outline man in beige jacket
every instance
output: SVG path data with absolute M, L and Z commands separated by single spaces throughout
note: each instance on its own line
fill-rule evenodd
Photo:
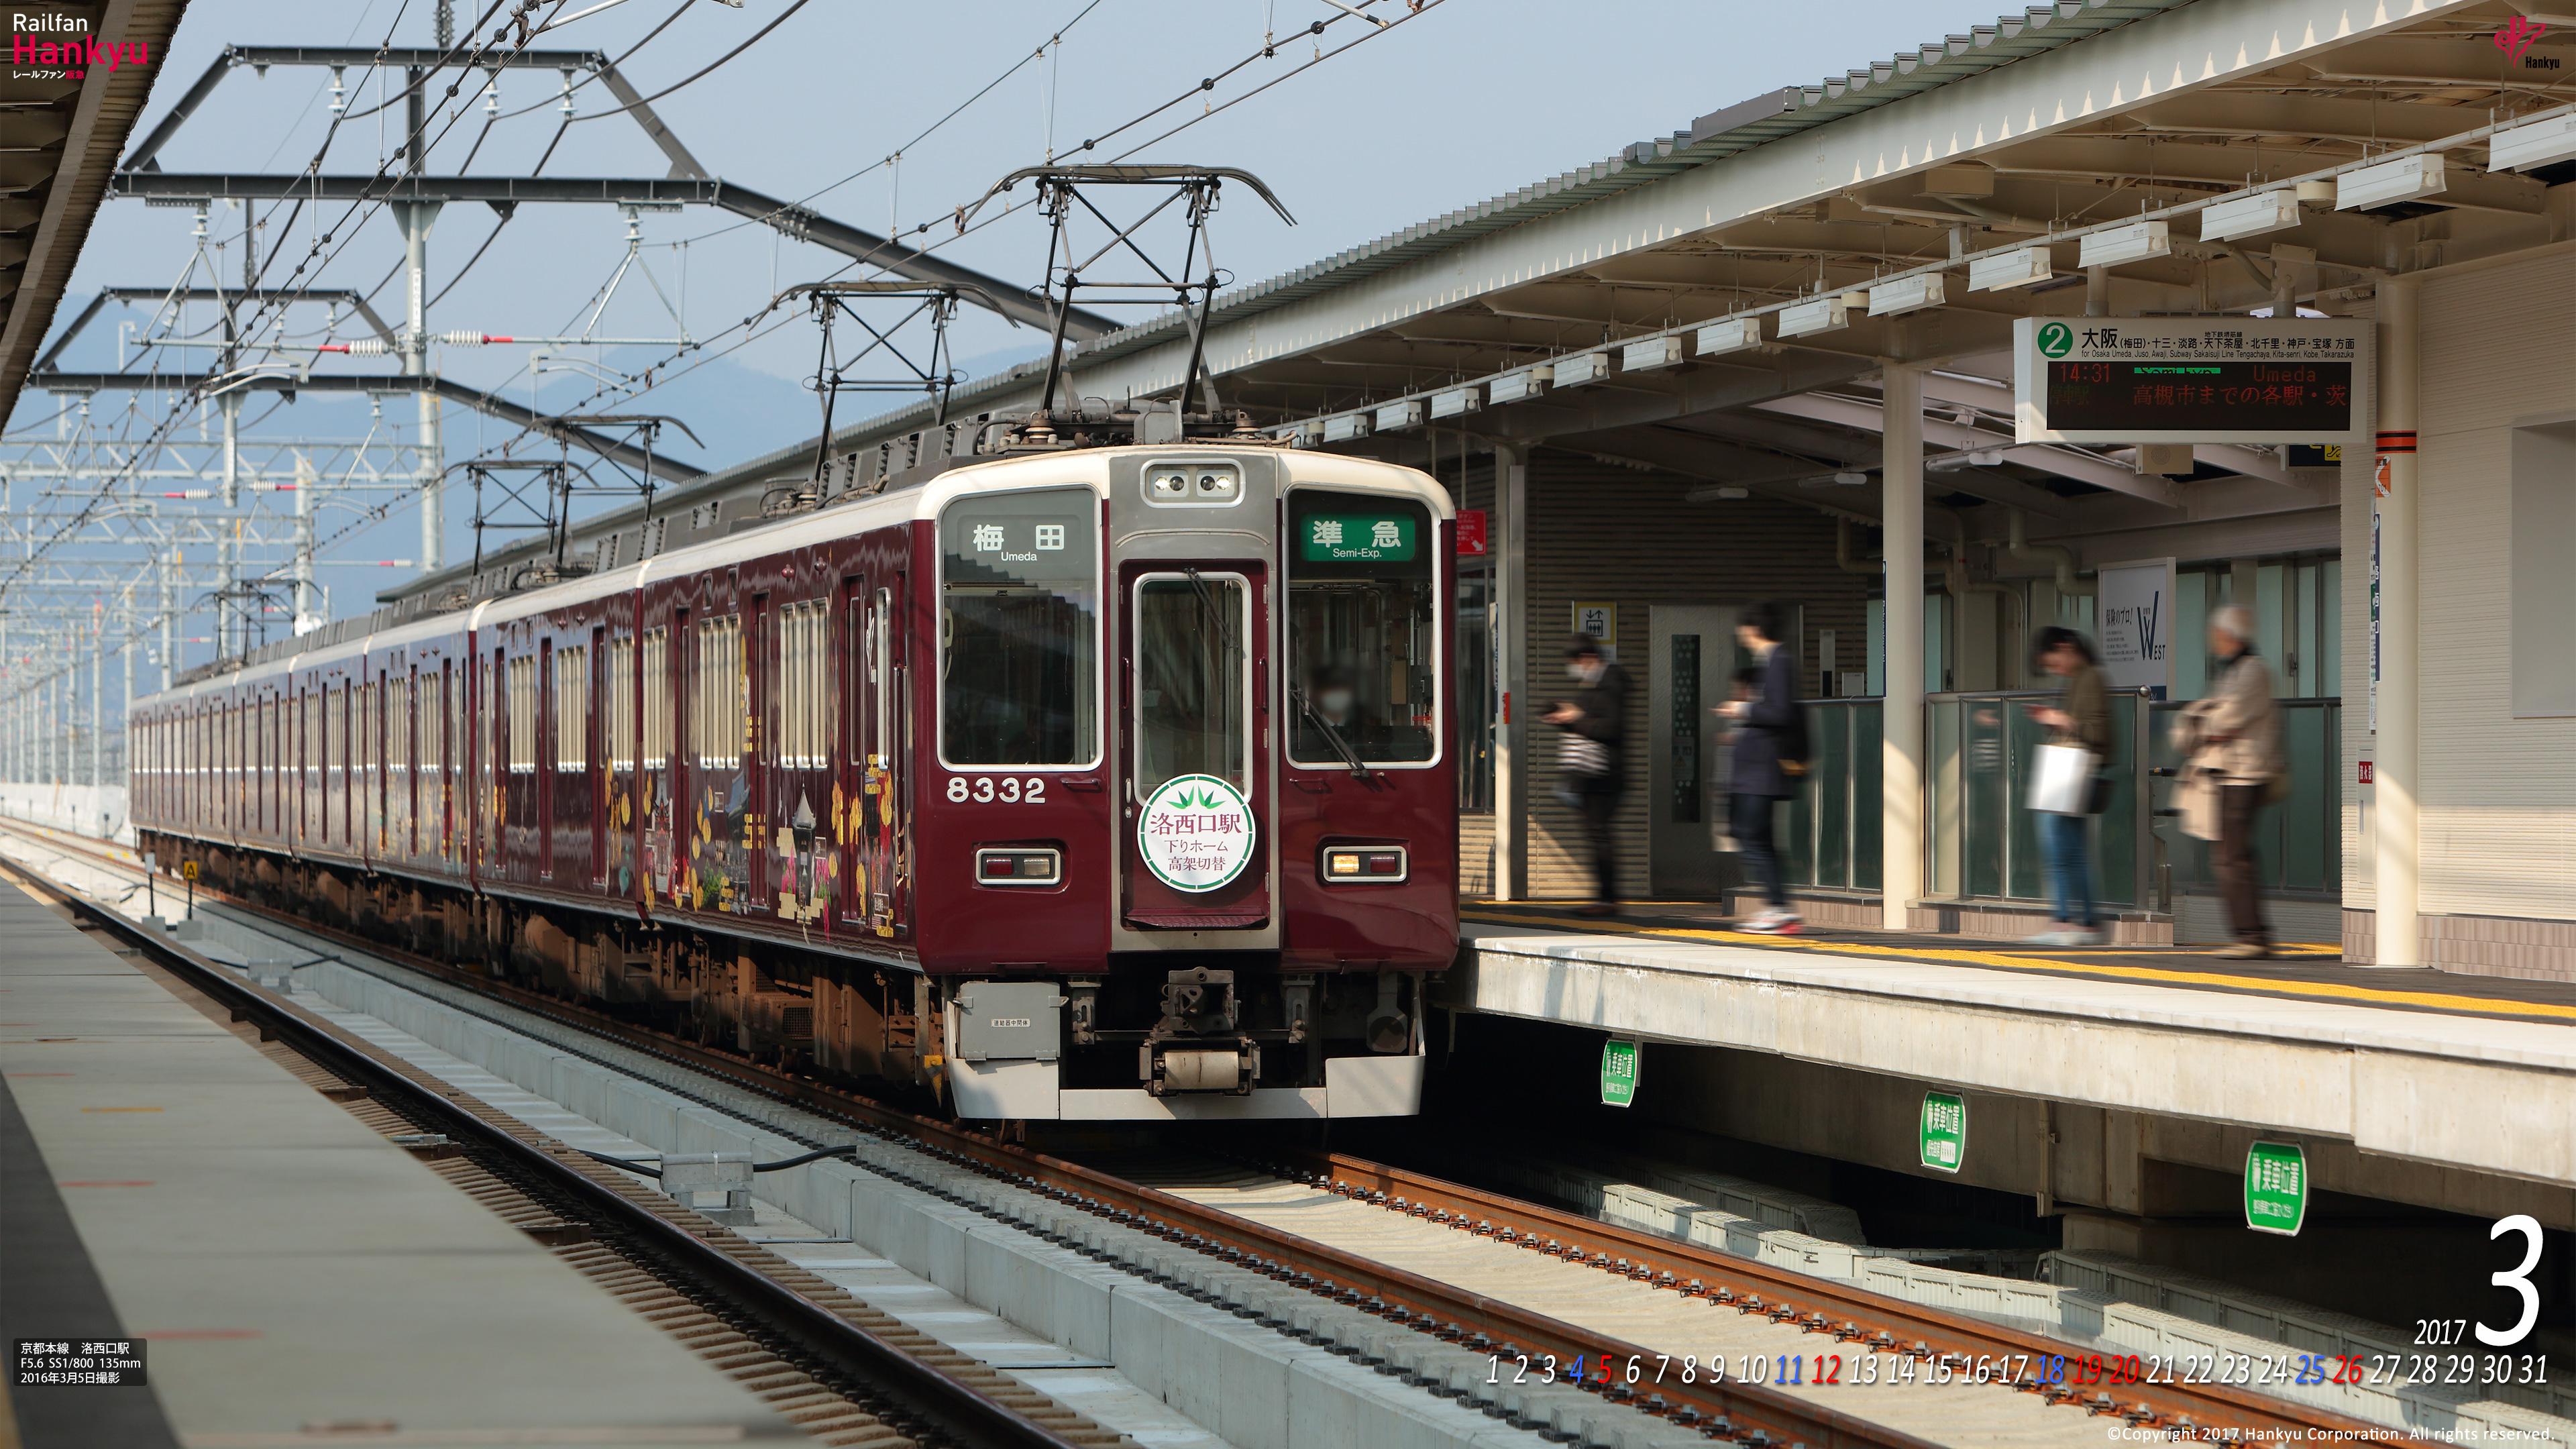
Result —
M 2271 934 L 2264 912 L 2254 835 L 2262 808 L 2287 781 L 2280 720 L 2268 670 L 2253 648 L 2254 621 L 2250 609 L 2230 604 L 2210 617 L 2207 638 L 2210 656 L 2223 662 L 2223 671 L 2212 693 L 2187 705 L 2172 727 L 2172 745 L 2188 756 L 2178 800 L 2186 832 L 2215 842 L 2214 863 L 2235 941 L 2214 954 L 2231 959 L 2260 959 L 2271 955 Z

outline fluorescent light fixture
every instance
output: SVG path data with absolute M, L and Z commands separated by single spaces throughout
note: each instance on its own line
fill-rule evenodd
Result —
M 2447 187 L 2444 158 L 2440 153 L 2423 153 L 2342 173 L 2338 178 L 2335 206 L 2338 210 L 2375 208 L 2440 193 Z
M 1703 326 L 1697 330 L 1695 348 L 1697 356 L 1708 357 L 1755 347 L 1763 341 L 1759 315 L 1728 319 Z
M 2302 220 L 2296 191 L 2281 189 L 2222 200 L 2201 212 L 2201 241 L 2214 242 L 2258 235 L 2298 226 Z
M 1435 420 L 1455 416 L 1479 409 L 1482 389 L 1471 386 L 1434 393 L 1430 399 L 1429 416 Z
M 2081 239 L 2078 263 L 2085 267 L 2106 266 L 2166 256 L 2171 252 L 2167 224 L 2164 220 L 2144 220 L 2127 225 L 2088 234 Z
M 1347 413 L 1326 418 L 1323 424 L 1323 440 L 1328 443 L 1347 441 L 1369 436 L 1370 429 L 1368 415 L 1360 413 Z
M 1849 304 L 1843 294 L 1819 296 L 1784 308 L 1778 315 L 1777 334 L 1784 338 L 1810 335 L 1843 328 L 1848 325 Z
M 1611 374 L 1612 366 L 1609 352 L 1595 351 L 1559 358 L 1554 365 L 1553 385 L 1558 388 L 1576 386 L 1603 379 Z
M 1309 419 L 1278 430 L 1274 435 L 1291 446 L 1299 448 L 1313 448 L 1322 442 L 1322 425 L 1320 421 Z
M 1418 426 L 1423 420 L 1423 402 L 1417 399 L 1396 402 L 1379 407 L 1374 413 L 1374 431 L 1381 432 Z
M 1619 369 L 1623 373 L 1641 372 L 1680 365 L 1683 360 L 1683 340 L 1677 335 L 1667 335 L 1640 340 L 1627 344 L 1621 351 Z
M 2032 285 L 2050 280 L 2053 274 L 2051 255 L 2045 246 L 2032 246 L 1974 259 L 1970 262 L 1968 287 L 1972 291 L 1996 291 Z
M 2526 170 L 2543 165 L 2576 158 L 2576 112 L 2569 112 L 2495 132 L 2490 138 L 2489 170 Z
M 1500 405 L 1541 396 L 1553 381 L 1553 367 L 1543 364 L 1498 376 L 1492 383 L 1489 396 L 1493 404 Z
M 2303 204 L 2330 205 L 2336 200 L 2337 184 L 2333 179 L 2301 180 L 2295 184 L 2298 200 Z
M 1833 485 L 1844 487 L 1857 487 L 1864 486 L 1870 481 L 1867 473 L 1856 471 L 1839 471 L 1832 475 L 1831 481 Z
M 1872 286 L 1868 291 L 1868 315 L 1876 317 L 1899 315 L 1943 304 L 1948 300 L 1946 272 L 1924 272 Z

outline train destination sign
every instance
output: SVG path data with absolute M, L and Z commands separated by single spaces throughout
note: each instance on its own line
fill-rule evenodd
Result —
M 1308 562 L 1406 562 L 1415 558 L 1417 519 L 1406 514 L 1374 515 L 1313 514 L 1303 518 L 1300 556 Z
M 1191 774 L 1171 779 L 1153 791 L 1138 815 L 1138 839 L 1143 858 L 1158 880 L 1178 891 L 1196 893 L 1218 890 L 1240 876 L 1252 858 L 1255 840 L 1255 819 L 1243 794 L 1229 782 L 1213 775 Z
M 2362 414 L 2358 394 L 2366 368 L 2368 324 L 2347 319 L 2270 319 L 2233 316 L 2149 318 L 2027 318 L 2016 321 L 2016 441 L 2024 442 L 2125 443 L 2334 444 L 2350 440 Z

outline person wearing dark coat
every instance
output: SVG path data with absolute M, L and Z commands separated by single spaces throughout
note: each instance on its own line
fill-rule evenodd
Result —
M 1789 611 L 1780 604 L 1762 604 L 1748 610 L 1737 627 L 1738 643 L 1755 658 L 1761 684 L 1752 697 L 1722 705 L 1719 711 L 1739 724 L 1733 747 L 1730 821 L 1750 881 L 1762 888 L 1766 905 L 1741 928 L 1765 934 L 1790 934 L 1802 929 L 1803 919 L 1789 908 L 1774 836 L 1776 805 L 1797 792 L 1796 777 L 1804 774 L 1804 724 L 1799 665 L 1788 632 Z
M 1566 650 L 1567 672 L 1578 688 L 1572 698 L 1554 705 L 1543 719 L 1566 733 L 1560 747 L 1561 795 L 1569 798 L 1581 820 L 1592 858 L 1596 896 L 1577 913 L 1589 916 L 1612 916 L 1619 898 L 1613 821 L 1624 786 L 1624 736 L 1628 679 L 1625 669 L 1604 659 L 1598 639 L 1576 634 Z

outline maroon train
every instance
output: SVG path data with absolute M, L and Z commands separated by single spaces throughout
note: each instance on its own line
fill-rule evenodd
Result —
M 1361 1116 L 1414 1112 L 1422 1085 L 1422 982 L 1455 953 L 1457 822 L 1451 677 L 1454 524 L 1444 491 L 1414 469 L 1249 443 L 1033 449 L 952 463 L 740 534 L 422 619 L 374 619 L 210 667 L 132 711 L 135 814 L 143 848 L 225 890 L 661 1017 L 755 1053 L 930 1087 L 966 1117 L 1032 1119 Z

